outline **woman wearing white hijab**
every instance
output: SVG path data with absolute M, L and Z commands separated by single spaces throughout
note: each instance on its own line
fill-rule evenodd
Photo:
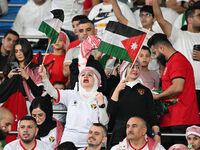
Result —
M 80 72 L 79 77 L 79 91 L 75 90 L 56 90 L 50 83 L 46 74 L 46 70 L 45 70 L 44 66 L 40 66 L 39 74 L 40 74 L 43 80 L 45 89 L 50 96 L 54 98 L 56 103 L 62 103 L 67 106 L 66 122 L 62 138 L 61 143 L 68 141 L 70 141 L 74 143 L 76 147 L 87 147 L 87 137 L 89 130 L 93 123 L 101 123 L 106 126 L 109 120 L 108 116 L 106 111 L 107 103 L 106 97 L 101 93 L 96 91 L 101 84 L 101 76 L 97 68 L 87 66 Z
M 116 144 L 117 144 L 121 141 L 126 137 L 126 123 L 129 118 L 134 116 L 138 116 L 143 118 L 147 123 L 148 129 L 153 128 L 155 135 L 154 140 L 155 138 L 158 142 L 160 140 L 159 133 L 159 122 L 156 115 L 155 110 L 155 108 L 151 91 L 146 87 L 142 85 L 142 80 L 139 78 L 140 72 L 141 67 L 139 61 L 136 61 L 134 65 L 130 63 L 128 65 L 125 69 L 125 70 L 122 74 L 122 79 L 118 85 L 115 89 L 110 100 L 108 102 L 108 106 L 107 111 L 111 118 L 115 118 L 115 121 L 113 130 L 111 138 L 109 145 L 109 147 L 111 147 Z M 149 129 L 147 133 L 149 135 L 148 136 L 152 137 Z

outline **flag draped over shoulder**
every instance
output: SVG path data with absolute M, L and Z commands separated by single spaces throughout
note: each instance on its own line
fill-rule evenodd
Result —
M 134 62 L 135 59 L 141 47 L 146 36 L 146 33 L 142 31 L 132 28 L 117 22 L 111 21 L 107 24 L 107 25 L 101 42 L 99 47 L 98 50 L 108 55 L 113 56 L 119 59 L 125 60 L 129 62 Z
M 16 131 L 17 129 L 17 124 L 20 119 L 28 113 L 27 110 L 25 94 L 24 88 L 23 87 L 22 78 L 20 75 L 16 75 L 11 78 L 4 81 L 0 86 L 0 103 L 5 103 L 1 106 L 8 109 L 13 113 L 14 119 L 12 126 L 12 131 Z M 16 139 L 16 135 L 12 135 L 12 134 L 6 136 L 6 143 L 10 142 Z
M 54 9 L 56 10 L 52 10 L 51 12 L 54 16 L 53 19 L 49 19 L 41 22 L 43 23 L 40 24 L 39 31 L 40 31 L 46 34 L 47 37 L 51 39 L 51 43 L 55 43 L 57 39 L 63 23 L 64 19 L 64 13 L 62 9 Z

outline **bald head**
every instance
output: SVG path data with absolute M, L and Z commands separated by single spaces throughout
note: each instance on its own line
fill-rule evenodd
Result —
M 12 113 L 11 113 L 9 109 L 8 111 L 8 109 L 4 107 L 0 107 L 0 123 L 2 119 L 3 121 L 3 119 L 9 117 L 7 116 L 12 116 L 13 117 Z
M 147 131 L 147 128 L 145 120 L 140 117 L 134 116 L 136 117 L 131 117 L 128 121 L 126 126 L 126 130 L 127 138 L 129 141 L 136 141 L 145 140 L 145 135 Z
M 11 132 L 11 126 L 13 122 L 14 118 L 12 113 L 6 108 L 2 107 L 0 107 L 0 128 L 6 135 L 10 130 Z

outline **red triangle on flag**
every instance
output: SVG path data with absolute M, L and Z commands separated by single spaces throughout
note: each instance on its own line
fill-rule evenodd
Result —
M 124 45 L 124 46 L 128 53 L 131 58 L 131 59 L 134 63 L 135 58 L 136 60 L 137 55 L 139 52 L 145 38 L 147 34 L 143 34 L 141 35 L 135 36 L 124 40 L 120 42 Z

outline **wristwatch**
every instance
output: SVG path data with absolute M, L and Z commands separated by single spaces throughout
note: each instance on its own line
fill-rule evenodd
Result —
M 99 104 L 99 108 L 105 108 L 105 104 L 101 104 L 100 106 Z
M 156 135 L 161 136 L 161 132 L 154 132 L 154 137 Z

